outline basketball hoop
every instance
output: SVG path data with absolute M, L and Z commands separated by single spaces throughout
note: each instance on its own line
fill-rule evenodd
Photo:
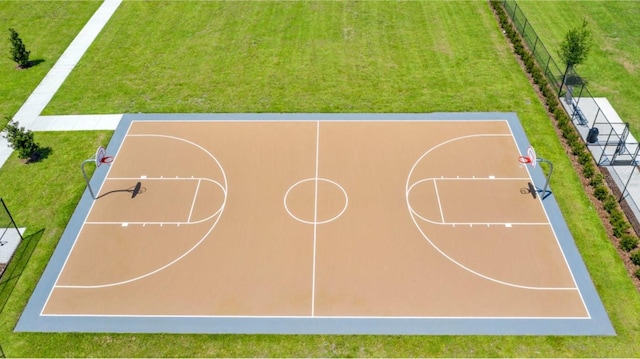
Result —
M 96 152 L 95 159 L 95 163 L 97 167 L 100 167 L 100 165 L 105 164 L 109 164 L 113 161 L 114 157 L 112 156 L 108 156 L 106 155 L 106 151 L 104 147 L 100 146 L 97 150 Z
M 111 164 L 109 163 L 113 162 L 114 157 L 112 156 L 104 156 L 100 161 L 100 163 L 105 164 Z
M 533 147 L 529 146 L 527 150 L 527 155 L 522 155 L 518 156 L 518 161 L 521 163 L 525 164 L 529 164 L 533 167 L 535 168 L 537 163 L 537 158 L 536 153 Z
M 107 156 L 105 148 L 100 145 L 96 151 L 96 152 L 94 157 L 86 160 L 82 162 L 81 166 L 81 170 L 86 182 L 89 191 L 93 199 L 97 199 L 97 198 L 92 188 L 90 183 L 89 178 L 84 168 L 85 164 L 90 163 L 95 163 L 96 168 L 101 166 L 103 164 L 109 164 L 113 162 L 114 158 L 113 156 Z
M 532 162 L 530 157 L 526 156 L 518 156 L 518 161 L 521 163 L 526 164 L 530 164 Z

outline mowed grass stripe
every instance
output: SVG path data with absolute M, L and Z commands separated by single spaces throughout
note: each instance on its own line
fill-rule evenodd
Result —
M 526 101 L 533 99 L 533 94 L 506 47 L 486 4 L 482 2 L 131 2 L 124 2 L 45 111 L 47 114 L 153 112 L 403 112 L 511 110 Z
M 623 120 L 629 122 L 636 138 L 640 138 L 640 70 L 640 43 L 639 39 L 640 29 L 640 3 L 636 1 L 580 1 L 576 2 L 560 1 L 520 1 L 519 5 L 548 49 L 559 64 L 561 63 L 557 51 L 567 31 L 581 25 L 583 19 L 587 19 L 593 35 L 593 45 L 585 62 L 577 67 L 577 71 L 588 81 L 588 87 L 594 97 L 607 97 Z

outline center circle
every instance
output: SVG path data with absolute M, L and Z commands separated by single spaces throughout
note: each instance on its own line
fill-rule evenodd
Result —
M 333 221 L 342 215 L 346 211 L 348 204 L 348 196 L 344 188 L 334 181 L 324 178 L 308 178 L 297 182 L 288 189 L 284 197 L 284 206 L 288 214 L 295 219 L 300 222 L 308 224 L 323 224 Z

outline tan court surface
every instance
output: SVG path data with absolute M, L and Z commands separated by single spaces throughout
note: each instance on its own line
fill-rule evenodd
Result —
M 46 315 L 71 314 L 91 315 L 288 316 L 419 317 L 589 317 L 539 197 L 535 198 L 527 190 L 530 179 L 528 169 L 516 159 L 520 153 L 507 122 L 501 121 L 376 121 L 372 122 L 310 121 L 261 122 L 133 121 L 103 184 L 42 313 Z M 140 180 L 142 192 L 132 199 L 129 190 Z

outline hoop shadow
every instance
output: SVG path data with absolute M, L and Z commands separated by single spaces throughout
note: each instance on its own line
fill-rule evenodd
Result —
M 527 188 L 521 188 L 520 191 L 521 194 L 531 194 L 533 198 L 534 200 L 535 198 L 536 200 L 538 191 L 537 188 L 530 182 L 527 183 Z
M 102 194 L 95 199 L 98 199 L 104 197 L 104 196 L 116 193 L 131 193 L 131 199 L 135 198 L 138 194 L 144 193 L 146 192 L 146 188 L 142 186 L 141 182 L 137 182 L 134 186 L 124 189 L 114 190 L 112 190 L 103 194 Z

